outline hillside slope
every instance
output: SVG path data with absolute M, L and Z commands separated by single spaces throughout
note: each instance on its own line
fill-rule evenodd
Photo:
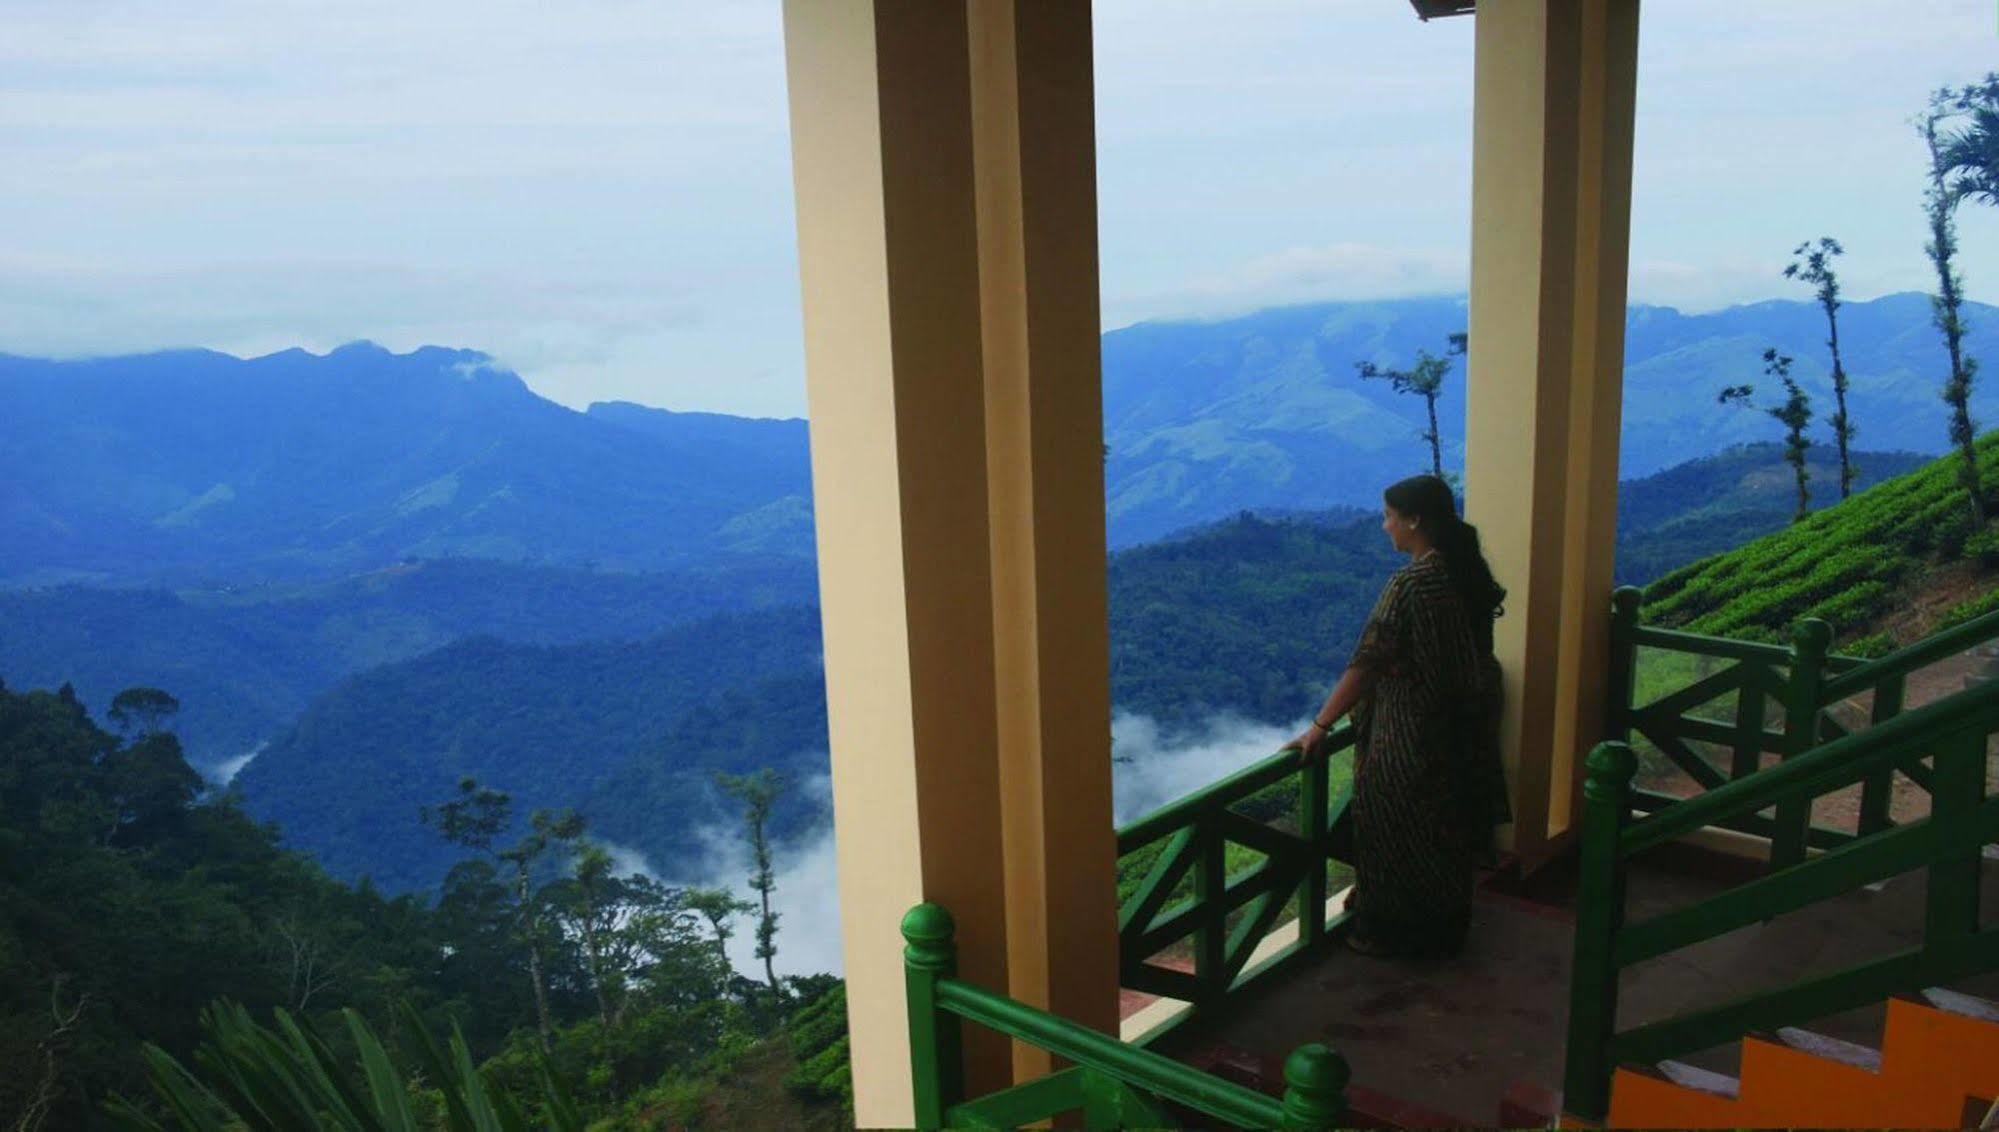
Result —
M 515 794 L 518 811 L 580 804 L 594 787 L 634 756 L 653 749 L 688 712 L 730 691 L 784 676 L 814 673 L 819 662 L 819 615 L 808 607 L 708 619 L 641 642 L 537 647 L 476 638 L 350 678 L 317 699 L 293 728 L 243 769 L 236 781 L 252 814 L 279 823 L 290 846 L 311 850 L 329 872 L 346 879 L 369 873 L 390 892 L 431 887 L 460 854 L 419 822 L 419 807 L 448 798 L 461 775 Z M 668 828 L 686 827 L 703 816 L 684 796 L 653 797 L 652 819 Z M 794 771 L 793 759 L 808 760 L 813 772 L 824 767 L 824 742 L 762 751 L 771 765 Z M 689 760 L 681 769 L 704 770 Z
M 1795 515 L 1795 481 L 1780 444 L 1757 444 L 1735 448 L 1619 484 L 1618 537 L 1615 572 L 1618 584 L 1645 584 L 1681 566 L 1735 548 L 1757 536 L 1786 527 Z M 1858 491 L 1926 466 L 1931 458 L 1913 453 L 1859 451 L 1852 456 Z M 1811 508 L 1817 511 L 1838 502 L 1839 473 L 1836 456 L 1824 445 L 1812 448 L 1807 461 Z
M 174 725 L 192 762 L 206 771 L 243 756 L 290 724 L 315 696 L 348 674 L 410 658 L 464 637 L 486 635 L 531 645 L 641 639 L 673 626 L 722 613 L 815 602 L 816 576 L 811 561 L 802 558 L 729 556 L 697 569 L 658 574 L 625 574 L 458 559 L 413 562 L 327 582 L 235 587 L 209 591 L 113 590 L 76 587 L 0 592 L 0 677 L 21 688 L 73 684 L 84 702 L 102 709 L 118 691 L 137 684 L 169 689 L 183 705 Z
M 1952 607 L 1994 599 L 1999 576 L 1983 562 L 1999 545 L 1995 530 L 1975 531 L 1956 475 L 1958 457 L 1950 456 L 1879 485 L 1775 533 L 1669 573 L 1646 589 L 1643 616 L 1647 622 L 1716 634 L 1780 641 L 1799 618 L 1821 617 L 1834 625 L 1840 647 L 1851 647 L 1895 619 L 1894 633 L 1904 643 L 1953 615 Z M 1989 433 L 1978 441 L 1979 464 L 1988 492 L 1999 485 L 1999 433 Z M 1893 615 L 1909 609 L 1930 610 L 1929 615 L 1913 618 Z

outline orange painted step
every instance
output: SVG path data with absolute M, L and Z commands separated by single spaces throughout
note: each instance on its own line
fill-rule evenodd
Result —
M 1999 1095 L 1999 1005 L 1939 990 L 1919 999 L 1891 999 L 1880 1052 L 1796 1030 L 1744 1038 L 1739 1080 L 1671 1064 L 1652 1069 L 1620 1068 L 1614 1077 L 1609 1125 L 1624 1127 L 1725 1127 L 1816 1126 L 1961 1127 L 1968 1109 Z

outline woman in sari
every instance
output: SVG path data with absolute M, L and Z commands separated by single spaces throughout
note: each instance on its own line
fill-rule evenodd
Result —
M 1324 757 L 1328 730 L 1351 711 L 1356 733 L 1353 799 L 1355 888 L 1348 905 L 1354 914 L 1348 945 L 1363 953 L 1436 957 L 1456 954 L 1466 939 L 1476 869 L 1490 855 L 1493 827 L 1510 819 L 1498 749 L 1499 674 L 1492 648 L 1493 624 L 1505 595 L 1482 555 L 1476 530 L 1458 516 L 1451 488 L 1438 477 L 1424 475 L 1398 482 L 1384 493 L 1384 532 L 1412 561 L 1391 577 L 1372 612 L 1350 664 L 1305 731 L 1292 742 L 1305 760 Z

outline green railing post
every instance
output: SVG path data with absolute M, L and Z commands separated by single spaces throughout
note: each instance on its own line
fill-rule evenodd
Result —
M 1931 818 L 1943 835 L 1972 832 L 1985 794 L 1987 736 L 1982 729 L 1972 729 L 1943 738 L 1935 756 Z M 1975 845 L 1967 851 L 1932 864 L 1927 873 L 1925 944 L 1932 947 L 1950 938 L 1975 934 L 1979 926 L 1981 850 Z
M 1888 768 L 1868 777 L 1864 782 L 1856 829 L 1861 836 L 1882 831 L 1893 825 L 1890 812 L 1894 769 Z M 1904 704 L 1905 676 L 1895 675 L 1885 680 L 1874 689 L 1871 723 L 1877 725 L 1900 713 Z
M 1831 625 L 1820 619 L 1805 619 L 1794 627 L 1790 677 L 1786 692 L 1786 731 L 1782 757 L 1787 760 L 1809 752 L 1818 740 L 1820 709 L 1820 690 L 1825 674 L 1825 661 L 1832 637 Z M 1773 871 L 1804 861 L 1813 799 L 1804 795 L 1780 802 L 1775 808 L 1770 865 Z
M 1737 664 L 1744 680 L 1737 694 L 1734 740 L 1729 776 L 1731 780 L 1744 778 L 1760 770 L 1765 741 L 1765 727 L 1768 697 L 1766 689 L 1758 682 L 1771 674 L 1771 669 L 1759 663 L 1745 660 Z
M 1309 1043 L 1297 1048 L 1286 1060 L 1283 1071 L 1286 1087 L 1283 1099 L 1283 1129 L 1287 1132 L 1317 1132 L 1337 1128 L 1345 1113 L 1345 1088 L 1350 1077 L 1349 1067 L 1341 1056 L 1323 1044 Z
M 906 942 L 905 953 L 907 1003 L 912 1064 L 915 1125 L 920 1128 L 943 1128 L 948 1110 L 964 1097 L 961 1033 L 958 1017 L 938 1008 L 938 981 L 955 976 L 954 920 L 943 906 L 926 902 L 913 907 L 903 918 L 900 930 Z
M 1194 964 L 1200 997 L 1195 1004 L 1197 1010 L 1207 1010 L 1224 998 L 1227 992 L 1226 967 L 1227 924 L 1224 910 L 1227 884 L 1226 845 L 1215 819 L 1204 813 L 1195 827 L 1197 859 L 1194 869 L 1194 900 L 1201 913 L 1200 925 L 1196 930 Z
M 1588 757 L 1582 817 L 1580 868 L 1576 901 L 1576 928 L 1565 1073 L 1564 1107 L 1573 1114 L 1596 1121 L 1606 1116 L 1611 1071 L 1610 1048 L 1616 1025 L 1618 974 L 1613 958 L 1614 941 L 1623 919 L 1625 871 L 1619 842 L 1629 814 L 1631 783 L 1637 761 L 1629 745 L 1612 741 L 1596 747 Z
M 1314 947 L 1324 939 L 1326 926 L 1327 866 L 1323 858 L 1329 839 L 1328 813 L 1330 782 L 1329 756 L 1310 760 L 1302 770 L 1298 820 L 1300 835 L 1311 848 L 1311 857 L 1300 887 L 1299 929 L 1301 945 L 1306 948 Z
M 1634 701 L 1637 663 L 1637 635 L 1642 592 L 1638 587 L 1624 586 L 1613 593 L 1608 664 L 1608 710 L 1605 717 L 1605 740 L 1629 742 Z

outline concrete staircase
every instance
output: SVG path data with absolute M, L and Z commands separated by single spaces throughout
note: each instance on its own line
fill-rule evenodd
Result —
M 1879 1049 L 1795 1029 L 1747 1036 L 1742 1043 L 1739 1077 L 1672 1062 L 1648 1068 L 1619 1068 L 1613 1080 L 1608 1126 L 1712 1128 L 1812 1126 L 1936 1128 L 1979 1127 L 1999 1097 L 1999 1004 L 1938 988 L 1889 1001 Z

